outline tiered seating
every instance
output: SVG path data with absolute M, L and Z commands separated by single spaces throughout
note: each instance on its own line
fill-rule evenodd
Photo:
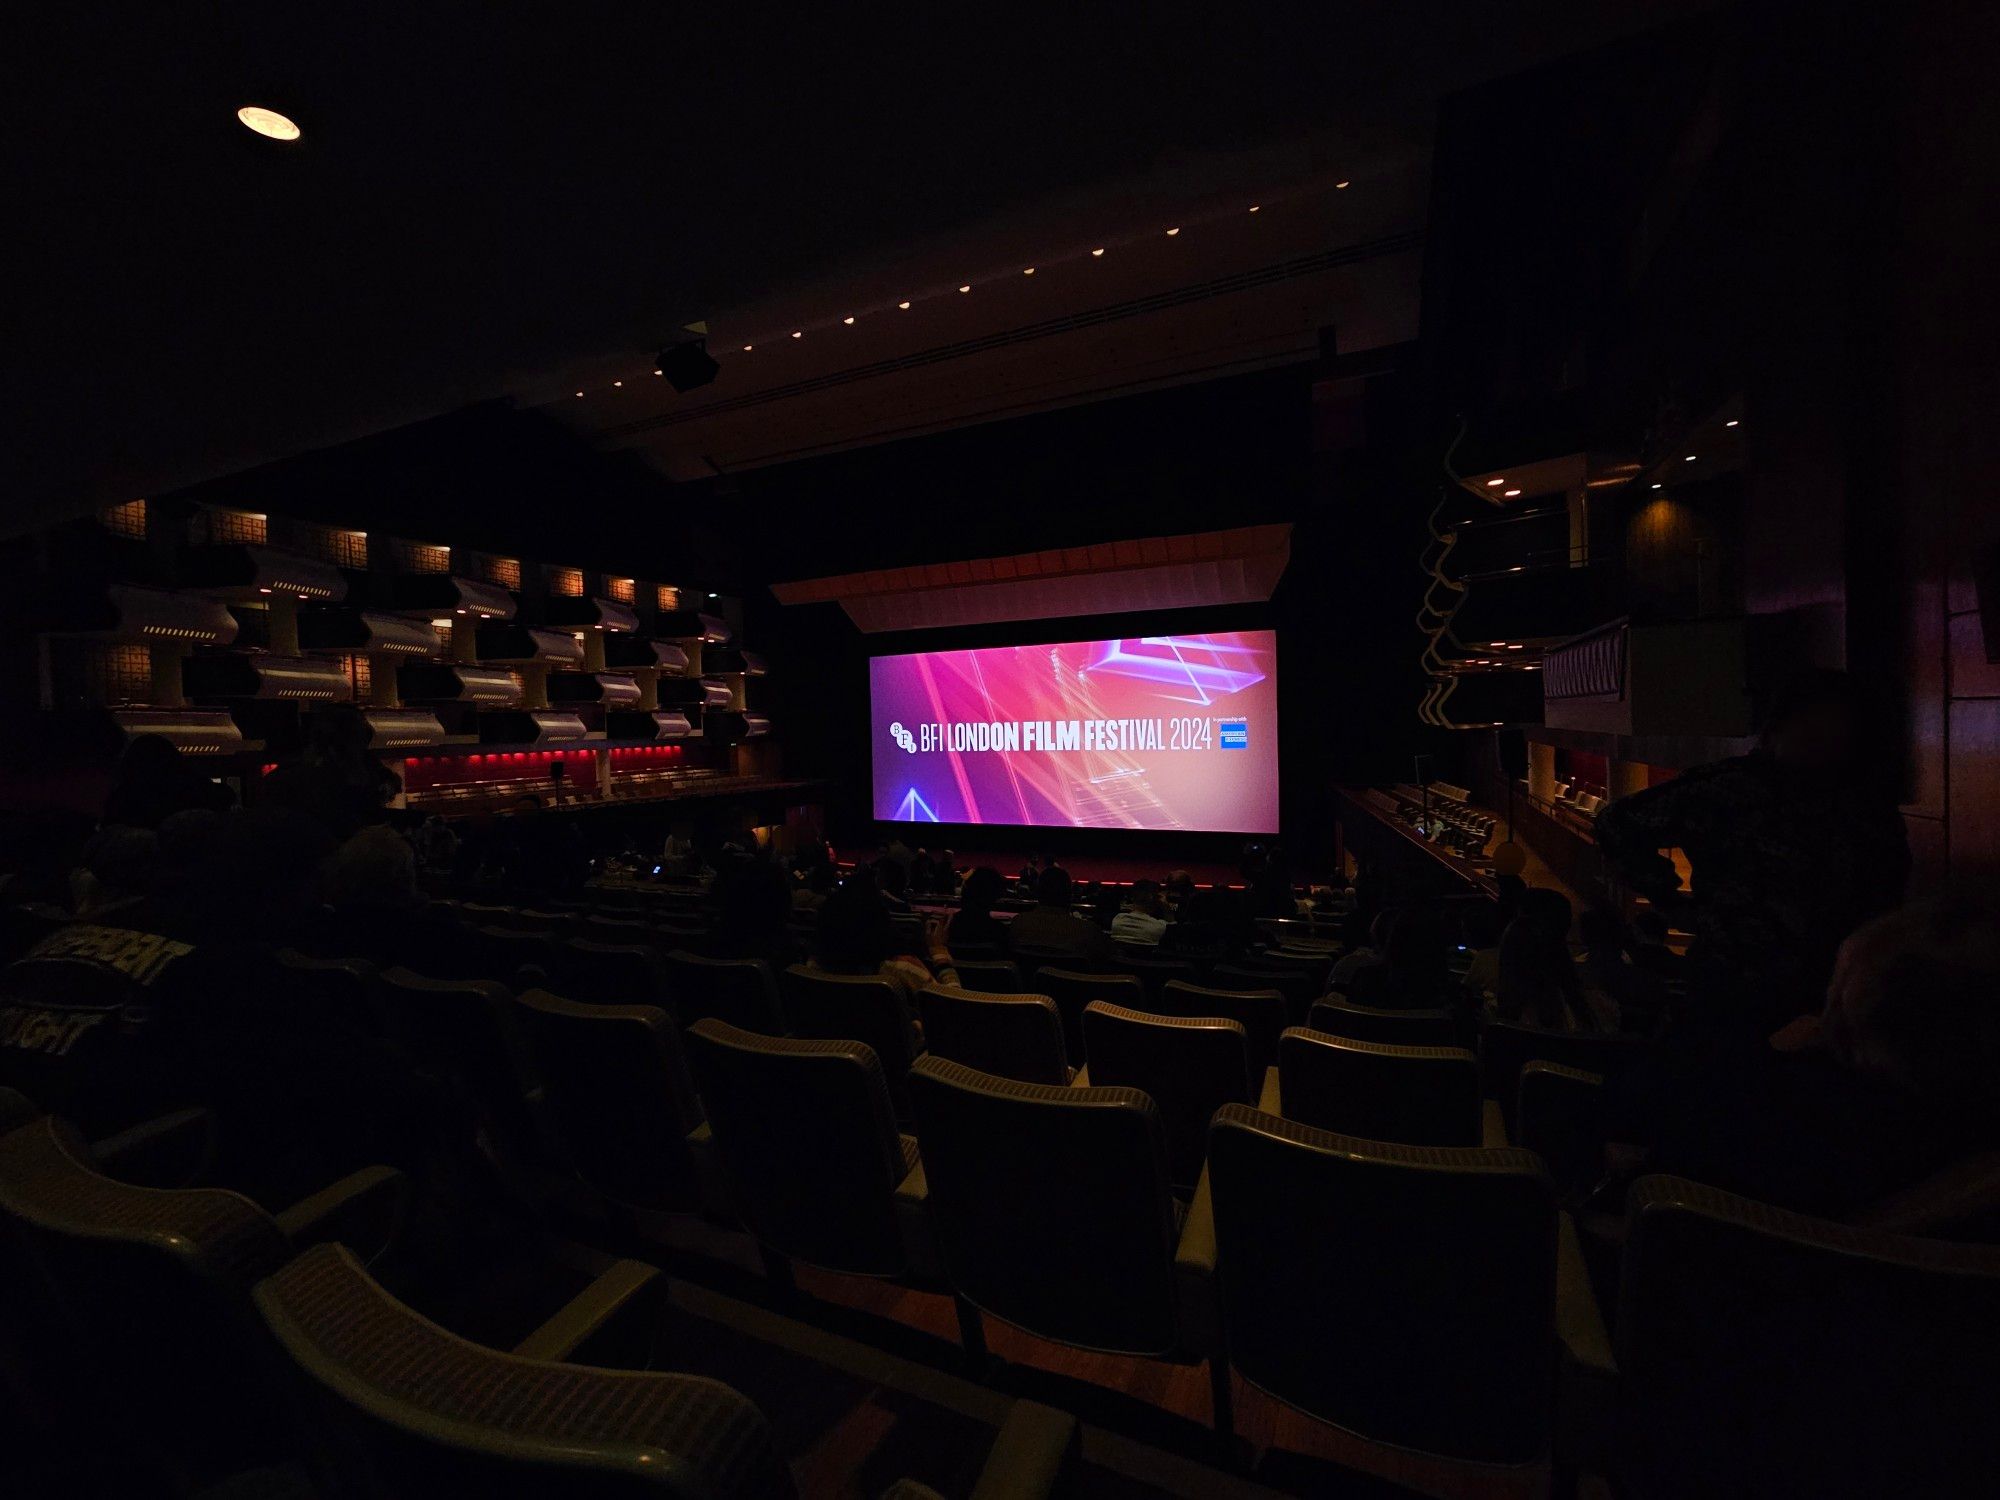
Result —
M 1166 1137 L 1170 1174 L 1178 1191 L 1192 1192 L 1206 1157 L 1209 1122 L 1224 1104 L 1254 1102 L 1262 1087 L 1261 1076 L 1252 1073 L 1246 1033 L 1241 1022 L 1225 1018 L 1191 1018 L 1150 1015 L 1096 1001 L 1087 1006 L 1083 1020 L 1092 1086 L 1136 1089 L 1152 1099 L 1161 1116 Z
M 1070 1082 L 1071 1074 L 1061 1016 L 1053 1000 L 1045 996 L 985 993 L 933 984 L 919 993 L 918 1005 L 927 1053 L 1003 1077 L 1060 1087 Z

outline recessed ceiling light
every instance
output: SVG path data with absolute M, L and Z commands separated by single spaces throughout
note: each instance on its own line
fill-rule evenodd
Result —
M 1740 419 L 1730 419 L 1725 423 L 1725 427 L 1732 428 L 1739 426 Z
M 964 284 L 958 287 L 958 291 L 961 293 L 968 293 L 971 289 L 970 284 Z
M 1486 481 L 1487 487 L 1499 487 L 1505 483 L 1504 478 L 1494 478 Z
M 742 352 L 751 352 L 754 346 L 750 344 L 745 344 L 742 348 Z
M 583 390 L 579 390 L 574 393 L 577 398 L 582 398 L 584 394 Z
M 1091 252 L 1092 257 L 1102 257 L 1105 252 L 1104 247 L 1094 248 Z
M 1511 498 L 1520 496 L 1522 492 L 1520 488 L 1510 488 L 1503 491 L 1503 496 L 1507 498 Z
M 434 619 L 430 622 L 433 628 L 449 628 L 453 622 L 449 617 Z
M 1035 274 L 1036 268 L 1032 266 L 1024 268 L 1023 273 L 1024 275 L 1031 276 Z
M 1336 189 L 1343 190 L 1350 186 L 1349 180 L 1341 180 L 1335 183 Z
M 1248 211 L 1253 214 L 1260 211 L 1261 205 L 1251 205 Z
M 652 373 L 657 377 L 663 374 L 663 370 L 655 368 Z M 747 351 L 748 346 L 745 346 Z
M 850 315 L 843 318 L 843 323 L 847 325 L 851 325 L 855 323 L 855 317 Z
M 1698 455 L 1690 454 L 1686 456 L 1684 461 L 1691 463 L 1697 461 Z
M 1180 227 L 1172 227 L 1167 230 L 1166 233 L 1169 237 L 1176 236 L 1180 231 Z
M 1651 486 L 1652 489 L 1657 491 L 1663 488 L 1663 484 L 1659 482 L 1654 482 Z
M 1516 651 L 1524 649 L 1523 643 L 1512 643 L 1505 648 L 1511 651 Z
M 794 339 L 798 339 L 802 338 L 802 330 L 794 330 L 791 335 Z
M 908 310 L 911 305 L 910 301 L 906 300 L 899 302 L 898 307 L 903 310 Z
M 615 388 L 616 387 L 622 387 L 622 380 L 614 380 L 613 384 Z
M 237 117 L 241 123 L 254 132 L 271 139 L 282 141 L 294 141 L 300 138 L 302 132 L 296 123 L 279 112 L 259 106 L 249 105 L 237 110 Z

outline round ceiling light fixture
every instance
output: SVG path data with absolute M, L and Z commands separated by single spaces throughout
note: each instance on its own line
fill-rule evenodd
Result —
M 279 141 L 297 141 L 303 133 L 295 122 L 281 113 L 262 106 L 247 105 L 237 110 L 237 117 L 244 126 L 257 134 Z

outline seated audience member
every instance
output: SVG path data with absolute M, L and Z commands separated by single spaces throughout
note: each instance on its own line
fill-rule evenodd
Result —
M 387 805 L 398 791 L 397 777 L 369 752 L 370 726 L 357 708 L 345 703 L 325 706 L 313 712 L 304 749 L 264 778 L 259 788 L 259 806 L 296 810 L 316 820 L 335 841 L 343 840 L 361 827 L 384 821 Z
M 689 829 L 686 824 L 676 824 L 671 827 L 662 847 L 660 864 L 663 875 L 692 876 L 700 869 L 700 857 Z
M 1580 964 L 1585 999 L 1600 1029 L 1625 1031 L 1648 1036 L 1656 1035 L 1665 1023 L 1668 997 L 1665 981 L 1630 962 L 1626 955 L 1626 930 L 1617 912 L 1596 906 L 1583 912 L 1577 927 L 1585 950 Z
M 418 881 L 415 855 L 407 843 L 384 826 L 361 829 L 332 852 L 324 866 L 322 889 L 328 911 L 310 945 L 314 951 L 328 957 L 357 956 L 383 967 L 403 965 L 422 972 L 435 946 L 449 937 L 453 919 L 433 913 Z
M 1071 911 L 1072 885 L 1068 873 L 1050 860 L 1043 871 L 1036 888 L 1036 905 L 1014 917 L 1009 930 L 1009 944 L 1018 949 L 1062 951 L 1080 962 L 1091 963 L 1109 954 L 1109 939 L 1100 927 Z
M 896 835 L 883 848 L 882 853 L 883 857 L 902 867 L 907 875 L 915 860 L 915 853 L 904 841 L 900 835 Z
M 932 857 L 928 847 L 918 847 L 914 852 L 914 856 L 907 869 L 907 893 L 912 896 L 927 895 L 933 892 L 932 877 Z
M 951 916 L 947 928 L 948 941 L 954 945 L 1001 947 L 1006 942 L 1007 926 L 992 914 L 1004 893 L 1005 881 L 998 871 L 989 866 L 981 866 L 972 871 L 965 882 L 958 910 Z
M 2000 1149 L 2000 1102 L 1992 1083 L 2000 1064 L 2000 920 L 1991 893 L 1965 890 L 1877 918 L 1849 937 L 1839 954 L 1822 1013 L 1791 1024 L 1761 1046 L 1699 1068 L 1682 1087 L 1661 1092 L 1652 1117 L 1638 1124 L 1646 1171 L 1672 1172 L 1803 1213 L 1843 1219 L 1916 1184 L 1960 1159 Z
M 960 880 L 954 853 L 949 850 L 941 850 L 933 855 L 931 889 L 936 893 L 949 896 L 957 894 L 960 888 Z
M 1381 962 L 1361 968 L 1350 976 L 1345 993 L 1352 1003 L 1390 1009 L 1434 1009 L 1448 1004 L 1451 994 L 1447 934 L 1443 918 L 1433 907 L 1419 904 L 1397 908 L 1389 915 Z
M 160 735 L 144 734 L 134 737 L 123 749 L 115 780 L 104 805 L 102 823 L 154 830 L 176 812 L 195 809 L 222 811 L 232 806 L 236 798 L 229 790 L 200 773 L 171 741 Z
M 544 809 L 541 797 L 527 792 L 516 799 L 512 813 L 503 821 L 502 858 L 504 881 L 512 893 L 521 898 L 562 897 L 580 888 L 589 875 L 589 856 L 573 816 L 551 817 Z
M 798 960 L 800 953 L 787 925 L 793 905 L 785 873 L 768 858 L 746 858 L 728 862 L 718 876 L 713 891 L 719 910 L 711 951 L 715 957 L 763 959 L 778 970 Z
M 1505 925 L 1497 904 L 1481 903 L 1468 914 L 1465 923 L 1465 937 L 1471 956 L 1461 982 L 1469 996 L 1482 1003 L 1497 991 L 1500 947 Z
M 1015 876 L 1019 894 L 1032 898 L 1039 882 L 1040 872 L 1033 857 L 1029 857 Z
M 1276 852 L 1255 854 L 1245 862 L 1244 874 L 1246 882 L 1243 906 L 1250 917 L 1295 917 L 1298 913 L 1298 904 L 1286 866 Z
M 425 816 L 412 838 L 412 843 L 418 862 L 425 871 L 440 874 L 449 873 L 456 865 L 459 846 L 458 837 L 446 820 L 437 813 Z
M 1537 887 L 1524 893 L 1519 912 L 1502 937 L 1496 989 L 1496 1013 L 1500 1020 L 1551 1030 L 1591 1029 L 1579 972 L 1567 945 L 1574 908 L 1560 892 Z
M 892 858 L 878 865 L 875 872 L 876 886 L 882 900 L 892 912 L 906 913 L 913 909 L 908 897 L 910 872 L 907 867 Z
M 1165 884 L 1165 896 L 1170 912 L 1177 916 L 1180 906 L 1195 894 L 1197 888 L 1191 873 L 1186 870 L 1176 870 L 1170 873 Z
M 890 919 L 891 911 L 870 881 L 852 878 L 835 889 L 820 909 L 815 930 L 813 966 L 833 973 L 875 975 L 888 980 L 904 993 L 914 1015 L 916 994 L 933 981 L 955 986 L 959 981 L 943 939 L 941 922 L 930 923 L 926 934 L 928 955 L 902 951 L 907 945 Z
M 1157 946 L 1168 925 L 1162 913 L 1159 886 L 1151 880 L 1139 879 L 1130 887 L 1121 909 L 1111 924 L 1110 933 L 1115 942 Z
M 1344 928 L 1349 950 L 1333 964 L 1329 982 L 1332 989 L 1346 993 L 1355 978 L 1362 970 L 1379 965 L 1386 960 L 1386 944 L 1392 915 L 1388 910 L 1378 911 L 1371 920 L 1358 910 L 1349 914 Z

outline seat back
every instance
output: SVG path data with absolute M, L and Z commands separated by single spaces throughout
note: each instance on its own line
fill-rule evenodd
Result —
M 1341 1136 L 1230 1104 L 1215 1118 L 1209 1149 L 1221 1314 L 1230 1360 L 1248 1381 L 1293 1406 L 1373 1440 L 1471 1461 L 1525 1465 L 1547 1457 L 1556 1360 L 1555 1299 L 1558 1214 L 1552 1189 L 1536 1157 L 1524 1150 L 1435 1150 Z
M 696 1022 L 686 1034 L 689 1056 L 719 1154 L 750 1227 L 761 1242 L 786 1256 L 832 1270 L 867 1275 L 897 1275 L 906 1268 L 894 1207 L 894 1191 L 914 1162 L 914 1144 L 899 1136 L 883 1072 L 873 1050 L 857 1041 L 783 1039 L 759 1035 L 710 1017 Z
M 1635 1183 L 1627 1199 L 1631 1232 L 1622 1257 L 1615 1336 L 1620 1378 L 1618 1475 L 1636 1494 L 1801 1495 L 1825 1497 L 2000 1494 L 2000 1447 L 1987 1440 L 2000 1381 L 2000 1248 L 1924 1240 L 1811 1219 L 1680 1179 L 1650 1176 Z
M 1305 1018 L 1314 1000 L 1325 993 L 1325 985 L 1304 968 L 1276 963 L 1247 961 L 1238 963 L 1218 963 L 1209 974 L 1209 984 L 1219 989 L 1241 991 L 1275 990 L 1284 997 L 1288 1021 Z
M 1278 1041 L 1287 1024 L 1287 998 L 1276 987 L 1244 990 L 1206 987 L 1176 980 L 1165 985 L 1162 1002 L 1169 1014 L 1191 1017 L 1224 1017 L 1238 1021 L 1245 1029 L 1253 1078 L 1262 1079 L 1264 1069 L 1277 1063 Z
M 1197 1183 L 1205 1157 L 1210 1120 L 1223 1104 L 1255 1102 L 1258 1092 L 1250 1073 L 1247 1041 L 1242 1023 L 1224 1018 L 1161 1017 L 1093 1001 L 1083 1016 L 1090 1082 L 1094 1086 L 1134 1088 L 1149 1096 L 1160 1113 L 1166 1136 L 1170 1174 L 1177 1188 L 1190 1189 Z
M 683 1497 L 687 1500 L 778 1500 L 795 1492 L 761 1413 L 730 1386 L 689 1375 L 607 1370 L 520 1357 L 471 1343 L 424 1318 L 388 1294 L 343 1247 L 321 1244 L 268 1277 L 254 1289 L 254 1306 L 319 1411 L 347 1494 L 374 1497 L 457 1494 L 489 1496 Z
M 1521 1070 L 1515 1116 L 1516 1128 L 1508 1141 L 1533 1151 L 1543 1158 L 1565 1203 L 1581 1203 L 1602 1178 L 1605 1170 L 1604 1148 L 1608 1138 L 1602 1076 L 1552 1063 L 1532 1062 Z
M 616 1006 L 644 1005 L 668 1008 L 671 1002 L 670 985 L 662 950 L 650 943 L 602 943 L 587 939 L 573 939 L 554 945 L 547 986 L 579 1001 Z
M 1008 947 L 1009 953 L 1024 975 L 1032 978 L 1036 970 L 1046 966 L 1053 966 L 1081 972 L 1090 970 L 1090 962 L 1072 949 L 1010 941 Z
M 1163 1354 L 1177 1345 L 1174 1287 L 1176 1231 L 1160 1118 L 1150 1099 L 1132 1089 L 1063 1088 L 1017 1083 L 927 1055 L 911 1069 L 909 1083 L 923 1147 L 930 1214 L 947 1274 L 957 1292 L 977 1307 L 1043 1337 L 1085 1348 L 1132 1354 Z
M 380 975 L 388 1034 L 407 1048 L 418 1061 L 454 1080 L 517 1151 L 532 1149 L 536 1130 L 527 1100 L 540 1081 L 506 987 L 494 982 L 432 979 L 401 968 L 389 968 Z
M 1457 1017 L 1448 1009 L 1405 1010 L 1387 1009 L 1353 1004 L 1344 1000 L 1330 998 L 1314 1001 L 1308 1016 L 1311 1030 L 1359 1041 L 1412 1046 L 1460 1046 L 1465 1039 Z
M 1033 983 L 1038 992 L 1045 993 L 1054 1001 L 1062 1017 L 1066 1044 L 1072 1056 L 1083 1057 L 1085 1049 L 1082 1028 L 1083 1010 L 1095 1000 L 1127 1008 L 1144 1009 L 1147 1003 L 1143 982 L 1133 974 L 1091 972 L 1059 965 L 1044 965 L 1036 972 Z
M 1013 961 L 1001 958 L 985 959 L 958 959 L 954 950 L 954 967 L 962 987 L 982 993 L 1024 993 L 1025 987 L 1021 971 Z
M 657 1007 L 584 1004 L 536 989 L 517 997 L 516 1003 L 547 1090 L 552 1118 L 565 1155 L 578 1176 L 615 1203 L 652 1210 L 683 1209 L 696 1201 L 696 1178 L 687 1135 L 701 1123 L 701 1114 L 677 1029 L 667 1012 Z
M 547 980 L 556 961 L 557 945 L 547 934 L 507 926 L 493 925 L 474 927 L 460 935 L 462 969 L 456 976 L 499 982 L 518 989 Z
M 42 1116 L 0 1137 L 0 1217 L 20 1248 L 62 1345 L 51 1352 L 88 1401 L 109 1405 L 122 1432 L 128 1423 L 198 1462 L 235 1464 L 267 1450 L 256 1438 L 272 1415 L 254 1370 L 254 1329 L 248 1296 L 251 1285 L 289 1257 L 292 1250 L 280 1228 L 259 1206 L 238 1194 L 215 1189 L 167 1190 L 130 1186 L 99 1174 L 79 1133 L 56 1117 Z M 6 1288 L 7 1298 L 26 1295 L 28 1287 Z
M 1478 1046 L 1482 1095 L 1500 1103 L 1511 1136 L 1516 1127 L 1514 1112 L 1521 1070 L 1530 1061 L 1546 1061 L 1614 1078 L 1650 1054 L 1650 1044 L 1642 1038 L 1610 1034 L 1566 1033 L 1502 1022 L 1487 1022 L 1481 1030 Z
M 375 965 L 358 958 L 329 959 L 314 957 L 286 947 L 274 953 L 278 981 L 288 1005 L 302 1012 L 309 1027 L 372 1035 L 380 1034 L 385 1028 L 381 991 Z
M 1482 1138 L 1477 1062 L 1469 1050 L 1441 1047 L 1409 1047 L 1355 1041 L 1295 1027 L 1284 1032 L 1278 1053 L 1284 1117 L 1316 1128 L 1377 1141 L 1436 1146 L 1478 1146 Z
M 710 1016 L 746 1030 L 779 1036 L 784 1031 L 776 980 L 768 964 L 760 959 L 722 959 L 706 957 L 678 948 L 663 957 L 676 1019 L 684 1028 Z
M 793 964 L 781 978 L 785 1013 L 794 1035 L 807 1038 L 859 1041 L 871 1047 L 880 1062 L 899 1119 L 908 1116 L 904 1079 L 915 1051 L 914 1027 L 902 990 L 877 975 L 838 974 Z
M 990 994 L 935 984 L 918 993 L 918 1006 L 927 1052 L 989 1073 L 1025 1082 L 1062 1086 L 1068 1084 L 1070 1073 L 1060 1014 L 1051 998 L 1037 995 Z
M 1140 979 L 1145 995 L 1147 1008 L 1158 1012 L 1163 1004 L 1163 992 L 1166 985 L 1174 981 L 1197 982 L 1196 966 L 1187 959 L 1158 957 L 1156 949 L 1144 954 L 1119 946 L 1109 966 L 1113 971 L 1132 975 Z

